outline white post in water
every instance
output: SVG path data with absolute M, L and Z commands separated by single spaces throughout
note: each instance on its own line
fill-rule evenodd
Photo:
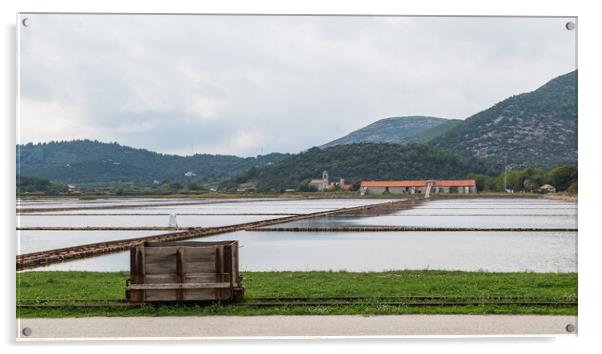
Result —
M 169 227 L 176 228 L 178 227 L 176 218 L 176 214 L 172 213 L 171 215 L 170 213 L 169 223 Z
M 427 187 L 426 189 L 424 198 L 426 199 L 430 198 L 430 195 L 431 189 L 434 183 L 434 181 L 427 181 Z

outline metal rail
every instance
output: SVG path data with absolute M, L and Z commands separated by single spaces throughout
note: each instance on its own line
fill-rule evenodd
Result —
M 501 300 L 505 301 L 512 300 L 521 301 L 525 300 L 534 301 L 570 301 L 577 302 L 578 297 L 575 293 L 574 295 L 550 296 L 523 296 L 501 295 L 404 295 L 378 295 L 360 296 L 356 295 L 344 296 L 294 296 L 260 297 L 249 297 L 245 300 L 253 302 L 264 301 L 278 301 L 283 302 L 326 300 L 357 301 L 409 300 L 446 300 L 450 301 L 467 300 L 483 300 L 496 301 Z M 67 302 L 94 303 L 126 303 L 127 299 L 34 299 L 31 304 L 55 303 Z
M 368 305 L 379 306 L 410 307 L 430 307 L 477 306 L 552 306 L 556 307 L 565 306 L 577 306 L 577 303 L 569 302 L 478 302 L 439 302 L 435 303 L 417 302 L 397 302 L 375 303 L 360 303 L 338 302 L 316 302 L 304 303 L 300 302 L 286 303 L 234 303 L 226 305 L 228 306 L 242 306 L 262 308 L 273 307 L 299 307 L 356 306 Z M 135 304 L 125 303 L 123 304 L 85 304 L 53 305 L 55 304 L 45 305 L 28 304 L 26 305 L 16 305 L 17 309 L 48 309 L 52 308 L 56 309 L 73 308 L 89 309 L 92 308 L 132 308 L 150 306 L 147 304 Z
M 317 212 L 305 214 L 231 225 L 219 227 L 197 228 L 192 228 L 187 231 L 170 233 L 120 240 L 108 241 L 25 254 L 16 256 L 16 267 L 18 271 L 79 259 L 93 257 L 128 250 L 145 242 L 173 241 L 204 237 L 231 232 L 244 230 L 318 217 L 362 211 L 389 211 L 413 205 L 421 201 L 414 199 L 408 199 L 400 201 L 389 202 Z
M 443 306 L 447 307 L 454 306 L 575 306 L 578 304 L 571 302 L 489 302 L 471 301 L 469 302 L 389 302 L 371 303 L 367 302 L 361 303 L 339 302 L 311 302 L 305 303 L 301 302 L 281 303 L 244 303 L 243 305 L 254 307 L 293 307 L 298 306 L 307 307 L 314 306 L 318 307 L 323 306 L 354 306 L 363 305 L 386 306 L 401 306 L 414 307 Z
M 327 306 L 405 306 L 444 306 L 448 307 L 453 306 L 577 306 L 577 296 L 546 297 L 496 296 L 365 296 L 348 296 L 344 297 L 330 296 L 324 297 L 261 297 L 248 299 L 244 302 L 234 303 L 227 303 L 227 306 L 270 307 L 304 307 Z M 132 304 L 122 300 L 89 300 L 62 302 L 63 300 L 49 300 L 33 303 L 18 303 L 16 308 L 29 309 L 58 308 L 125 308 L 147 306 L 150 304 Z M 186 306 L 185 302 L 179 305 Z M 191 303 L 192 306 L 200 303 Z M 150 306 L 160 306 L 160 304 Z

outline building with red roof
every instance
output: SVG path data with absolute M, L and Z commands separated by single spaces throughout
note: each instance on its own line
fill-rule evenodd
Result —
M 426 193 L 430 186 L 430 193 L 476 193 L 476 181 L 472 179 L 466 179 L 462 180 L 410 180 L 388 181 L 361 181 L 360 190 L 361 195 L 390 193 L 393 194 L 415 194 Z

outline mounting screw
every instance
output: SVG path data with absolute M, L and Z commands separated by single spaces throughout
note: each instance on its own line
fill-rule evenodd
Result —
M 24 328 L 23 328 L 22 332 L 24 336 L 29 336 L 33 333 L 32 332 L 31 328 L 27 327 L 26 327 Z
M 575 332 L 576 328 L 574 324 L 567 324 L 565 328 L 567 332 L 571 333 Z
M 22 24 L 24 27 L 28 27 L 29 23 L 29 19 L 26 17 L 22 19 Z
M 565 26 L 567 30 L 573 30 L 575 27 L 575 23 L 571 21 L 570 21 L 566 23 Z

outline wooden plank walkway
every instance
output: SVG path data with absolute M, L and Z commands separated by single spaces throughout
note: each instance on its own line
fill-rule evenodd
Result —
M 59 226 L 55 227 L 49 226 L 45 226 L 43 227 L 16 227 L 16 231 L 169 231 L 186 230 L 190 228 L 182 227 L 173 227 L 165 226 L 167 227 L 157 226 L 131 226 L 133 227 L 125 226 L 85 226 L 81 227 Z

